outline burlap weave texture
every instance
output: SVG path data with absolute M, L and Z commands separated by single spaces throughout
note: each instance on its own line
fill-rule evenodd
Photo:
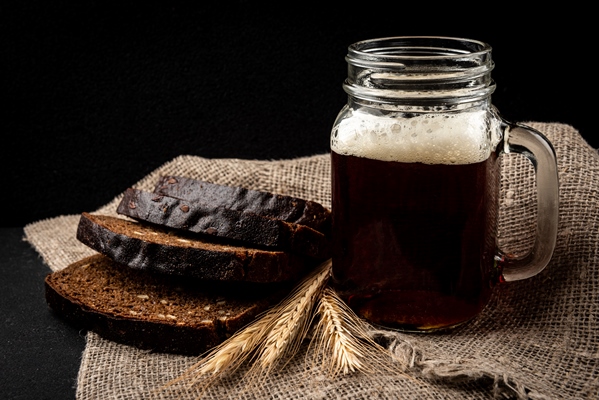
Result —
M 560 187 L 560 220 L 557 247 L 550 265 L 540 274 L 530 279 L 499 286 L 491 302 L 478 319 L 448 334 L 420 335 L 381 331 L 372 333 L 399 355 L 408 358 L 412 366 L 409 373 L 418 379 L 403 376 L 380 374 L 373 377 L 351 376 L 329 381 L 314 365 L 307 371 L 302 352 L 285 368 L 267 379 L 260 390 L 244 392 L 237 386 L 239 376 L 234 376 L 204 394 L 207 399 L 243 399 L 264 398 L 287 399 L 486 399 L 496 397 L 543 399 L 599 399 L 599 184 L 599 157 L 572 126 L 555 123 L 529 123 L 550 138 L 557 152 Z M 193 390 L 155 391 L 157 387 L 180 374 L 194 362 L 194 358 L 146 352 L 105 340 L 89 332 L 78 378 L 77 399 L 194 399 L 199 394 Z M 330 167 L 328 154 L 291 160 L 267 161 L 228 159 L 208 159 L 192 156 L 178 156 L 132 186 L 150 190 L 160 174 L 176 174 L 307 198 L 330 206 Z M 510 155 L 503 158 L 502 199 L 500 214 L 500 245 L 505 251 L 524 252 L 530 246 L 536 213 L 533 171 L 528 161 L 519 156 Z M 66 215 L 34 223 L 25 227 L 26 237 L 53 271 L 94 252 L 74 239 L 79 215 Z M 114 215 L 121 193 L 113 201 L 96 211 Z

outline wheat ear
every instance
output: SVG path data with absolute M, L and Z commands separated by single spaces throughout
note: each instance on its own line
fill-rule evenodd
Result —
M 203 391 L 216 381 L 225 375 L 234 373 L 246 360 L 253 359 L 257 361 L 259 367 L 251 366 L 250 380 L 254 379 L 284 356 L 291 356 L 297 349 L 307 330 L 313 309 L 320 292 L 329 279 L 332 261 L 328 260 L 320 265 L 297 286 L 285 299 L 241 330 L 204 355 L 200 360 L 185 371 L 182 375 L 167 383 L 166 387 L 179 383 L 186 382 L 190 387 L 197 386 Z
M 330 288 L 325 288 L 321 296 L 315 317 L 319 318 L 315 328 L 313 338 L 310 344 L 312 348 L 307 354 L 322 358 L 320 360 L 314 359 L 314 363 L 319 362 L 321 367 L 331 378 L 356 372 L 366 373 L 401 372 L 393 361 L 389 351 L 374 341 L 369 334 L 370 325 L 359 317 L 342 301 L 334 290 Z
M 248 383 L 256 384 L 270 372 L 274 367 L 281 367 L 281 363 L 288 363 L 298 351 L 309 329 L 314 309 L 324 288 L 327 284 L 331 271 L 331 263 L 329 259 L 298 285 L 295 289 L 274 311 L 276 315 L 274 322 L 265 339 L 258 347 L 256 355 L 255 362 L 249 370 L 246 376 Z

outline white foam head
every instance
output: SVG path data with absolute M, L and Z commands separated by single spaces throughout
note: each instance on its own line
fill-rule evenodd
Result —
M 463 111 L 459 113 L 419 114 L 410 118 L 396 118 L 392 115 L 380 116 L 358 110 L 353 111 L 348 108 L 341 113 L 345 116 L 334 126 L 331 138 L 331 149 L 339 154 L 363 157 L 385 161 L 416 162 L 431 164 L 469 164 L 486 160 L 499 141 L 496 132 L 498 131 L 486 110 Z

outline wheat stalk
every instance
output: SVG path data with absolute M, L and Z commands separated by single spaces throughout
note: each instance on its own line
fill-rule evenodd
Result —
M 374 341 L 368 332 L 372 327 L 366 322 L 355 314 L 352 309 L 348 307 L 332 288 L 325 288 L 321 296 L 315 317 L 319 318 L 316 324 L 313 338 L 310 344 L 313 348 L 308 354 L 323 358 L 319 361 L 314 358 L 313 363 L 320 362 L 323 370 L 327 372 L 330 378 L 334 378 L 342 374 L 346 375 L 354 372 L 369 373 L 381 373 L 385 372 L 396 373 L 401 372 L 399 366 L 393 362 L 392 357 L 389 351 Z
M 257 362 L 247 371 L 246 380 L 251 383 L 262 377 L 284 357 L 291 358 L 298 349 L 309 327 L 312 312 L 322 290 L 329 278 L 331 269 L 331 260 L 323 263 L 301 282 L 284 300 L 247 326 L 210 351 L 196 363 L 189 368 L 179 377 L 169 382 L 166 386 L 186 381 L 189 386 L 198 386 L 203 391 L 216 381 L 225 375 L 234 373 L 244 362 L 251 358 Z
M 328 362 L 323 363 L 331 376 L 335 376 L 342 372 L 345 374 L 363 369 L 365 364 L 360 361 L 363 358 L 364 348 L 360 346 L 356 345 L 358 338 L 352 335 L 347 325 L 352 321 L 344 317 L 341 305 L 336 296 L 335 292 L 327 288 L 321 297 L 317 313 L 320 317 L 315 329 L 315 333 L 314 337 L 321 339 L 318 346 L 322 351 L 318 351 L 317 354 L 322 354 Z
M 282 303 L 277 313 L 278 317 L 274 325 L 268 334 L 266 339 L 261 346 L 258 358 L 260 366 L 264 369 L 275 366 L 283 357 L 287 359 L 297 352 L 301 343 L 305 336 L 312 318 L 312 312 L 322 290 L 327 282 L 330 275 L 330 261 L 320 268 L 310 277 L 301 284 L 287 300 Z
M 374 328 L 354 313 L 327 283 L 331 273 L 331 259 L 320 265 L 307 277 L 282 301 L 253 322 L 213 349 L 177 378 L 169 382 L 165 387 L 180 382 L 187 382 L 188 387 L 196 387 L 202 393 L 219 379 L 238 370 L 241 365 L 247 361 L 253 361 L 242 379 L 247 388 L 260 388 L 259 384 L 265 379 L 272 370 L 283 362 L 289 362 L 299 349 L 313 322 L 317 320 L 307 354 L 308 357 L 332 378 L 356 372 L 367 373 L 383 373 L 404 374 L 403 370 L 391 352 L 375 342 L 370 334 Z
M 255 320 L 244 328 L 220 344 L 212 349 L 178 377 L 168 382 L 162 389 L 165 389 L 178 383 L 184 383 L 190 388 L 196 386 L 202 394 L 207 389 L 215 382 L 227 374 L 232 374 L 250 357 L 258 345 L 263 341 L 273 322 L 274 315 L 270 313 L 266 313 L 259 318 Z

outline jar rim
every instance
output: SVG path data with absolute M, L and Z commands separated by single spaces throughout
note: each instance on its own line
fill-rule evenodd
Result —
M 353 43 L 348 48 L 348 61 L 356 60 L 377 62 L 399 62 L 410 59 L 415 60 L 437 60 L 469 57 L 479 57 L 491 52 L 492 48 L 489 44 L 479 40 L 456 37 L 438 36 L 391 36 L 382 38 L 368 39 Z
M 490 45 L 478 40 L 439 36 L 397 36 L 365 40 L 349 45 L 346 60 L 348 64 L 348 75 L 343 86 L 348 95 L 367 101 L 414 104 L 420 103 L 447 104 L 455 104 L 463 102 L 472 102 L 489 97 L 496 87 L 490 74 L 494 67 Z

